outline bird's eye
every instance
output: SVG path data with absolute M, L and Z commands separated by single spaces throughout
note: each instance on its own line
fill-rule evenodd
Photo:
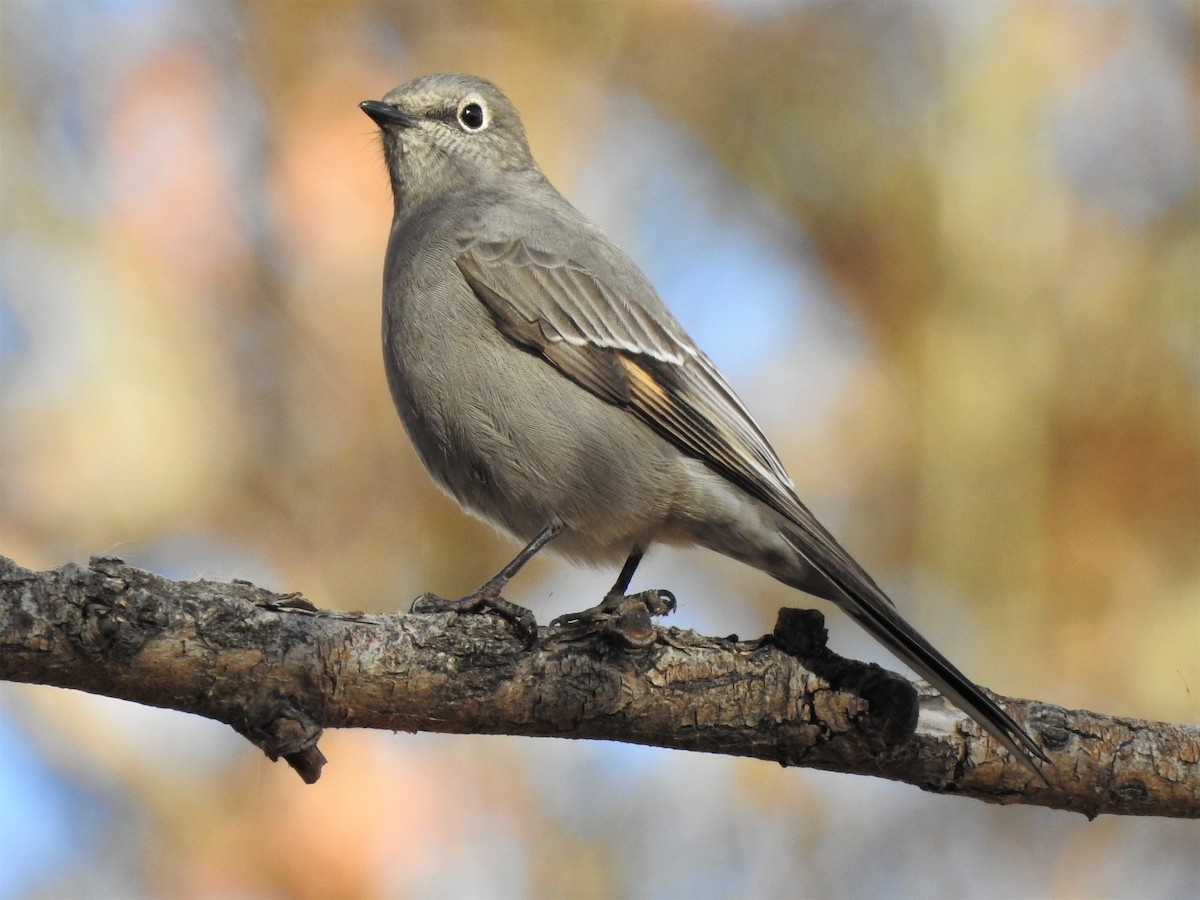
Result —
M 475 132 L 483 129 L 487 123 L 484 109 L 478 102 L 470 102 L 463 105 L 458 114 L 458 119 L 464 130 Z

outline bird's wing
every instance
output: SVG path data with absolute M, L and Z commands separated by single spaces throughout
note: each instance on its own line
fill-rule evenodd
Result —
M 669 314 L 655 317 L 634 297 L 622 296 L 588 269 L 567 258 L 531 247 L 522 241 L 480 242 L 467 246 L 456 259 L 459 270 L 479 300 L 490 310 L 500 331 L 521 348 L 541 356 L 568 377 L 607 402 L 625 407 L 682 451 L 704 463 L 790 520 L 797 528 L 785 538 L 837 590 L 831 593 L 810 581 L 802 587 L 838 603 L 867 630 L 955 702 L 1036 773 L 1030 755 L 1046 760 L 1046 755 L 1002 708 L 964 675 L 901 617 L 888 597 L 799 500 L 778 457 L 713 363 L 696 347 Z
M 685 453 L 700 460 L 797 524 L 816 547 L 799 548 L 820 570 L 840 573 L 875 587 L 873 581 L 802 504 L 778 456 L 715 366 L 671 317 L 654 316 L 635 298 L 621 295 L 592 272 L 568 258 L 516 241 L 474 242 L 457 256 L 457 266 L 477 297 L 489 309 L 502 333 L 526 350 L 540 355 L 564 374 L 605 401 L 627 408 Z

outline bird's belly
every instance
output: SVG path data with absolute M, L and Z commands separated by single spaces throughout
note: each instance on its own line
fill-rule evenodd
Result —
M 463 331 L 443 328 L 436 334 L 396 332 L 385 354 L 394 401 L 415 448 L 433 479 L 466 509 L 526 542 L 552 522 L 567 529 L 550 545 L 553 550 L 584 562 L 615 562 L 661 533 L 675 499 L 678 456 L 657 434 L 626 411 L 602 401 L 544 361 L 511 345 L 488 321 L 485 329 L 469 340 Z M 474 328 L 478 323 L 469 320 L 458 325 Z

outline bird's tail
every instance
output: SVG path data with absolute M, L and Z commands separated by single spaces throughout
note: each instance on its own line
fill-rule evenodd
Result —
M 1049 764 L 1049 759 L 1037 744 L 1002 707 L 939 652 L 898 613 L 891 601 L 866 573 L 825 532 L 817 542 L 805 529 L 801 534 L 788 534 L 788 540 L 810 565 L 801 579 L 782 578 L 793 586 L 833 601 L 876 639 L 979 724 L 1004 747 L 1041 778 L 1045 777 L 1033 762 L 1034 757 Z M 823 574 L 827 584 L 814 584 L 813 569 Z
M 898 614 L 892 606 L 852 599 L 840 604 L 841 608 L 893 653 L 979 724 L 1003 746 L 1041 777 L 1041 772 L 1033 763 L 1033 757 L 1049 764 L 1049 758 L 1016 721 L 981 688 L 969 679 Z

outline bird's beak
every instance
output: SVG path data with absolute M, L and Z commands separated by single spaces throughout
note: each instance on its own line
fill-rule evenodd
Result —
M 391 104 L 385 102 L 372 100 L 366 100 L 359 103 L 359 108 L 365 113 L 378 125 L 382 128 L 393 126 L 406 128 L 415 126 L 420 121 L 419 117 L 406 112 Z

